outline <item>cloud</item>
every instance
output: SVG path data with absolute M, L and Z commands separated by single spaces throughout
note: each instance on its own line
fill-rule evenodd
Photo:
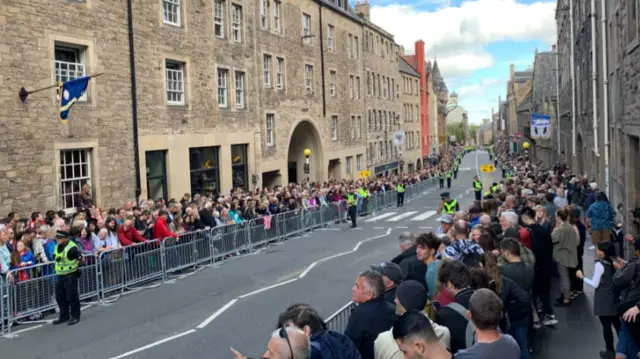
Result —
M 465 85 L 455 90 L 461 98 L 475 97 L 484 96 L 488 88 L 494 89 L 498 87 L 502 87 L 505 83 L 506 79 L 494 78 L 482 78 L 479 82 L 471 84 Z
M 519 3 L 515 0 L 480 0 L 463 2 L 460 6 L 439 8 L 433 11 L 422 10 L 420 4 L 430 0 L 424 0 L 415 4 L 388 3 L 381 5 L 373 5 L 371 9 L 371 18 L 375 23 L 395 35 L 396 42 L 405 47 L 407 53 L 412 53 L 415 41 L 422 38 L 425 42 L 425 50 L 428 57 L 436 57 L 445 78 L 461 76 L 479 69 L 483 69 L 493 66 L 494 60 L 490 53 L 483 50 L 483 46 L 500 41 L 523 41 L 534 40 L 554 41 L 556 33 L 554 16 L 556 1 L 540 1 L 528 4 Z

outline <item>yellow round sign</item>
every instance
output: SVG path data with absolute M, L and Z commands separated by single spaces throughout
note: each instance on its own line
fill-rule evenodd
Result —
M 305 151 L 303 152 L 306 157 L 309 157 L 311 154 L 311 150 L 307 148 L 308 149 L 303 150 Z
M 522 145 L 522 146 L 524 149 L 528 149 L 530 146 L 529 142 L 524 142 Z

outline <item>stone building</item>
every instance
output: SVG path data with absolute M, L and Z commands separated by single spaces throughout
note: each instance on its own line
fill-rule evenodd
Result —
M 398 100 L 400 96 L 399 47 L 395 44 L 393 35 L 372 23 L 369 16 L 369 2 L 356 3 L 356 11 L 362 19 L 364 46 L 363 58 L 366 87 L 365 105 L 367 109 L 367 167 L 371 168 L 376 175 L 395 173 L 399 170 L 400 154 L 399 147 L 394 144 L 393 137 L 395 132 L 400 129 L 401 101 Z
M 401 57 L 399 63 L 399 69 L 401 77 L 400 81 L 400 100 L 402 104 L 402 110 L 401 125 L 405 135 L 405 139 L 403 151 L 401 159 L 406 165 L 406 169 L 411 172 L 422 167 L 421 133 L 422 127 L 420 115 L 420 82 L 421 76 L 408 62 Z
M 572 153 L 572 106 L 573 96 L 571 76 L 572 77 L 570 62 L 571 46 L 569 7 L 568 0 L 560 0 L 557 5 L 556 12 L 557 42 L 556 46 L 558 54 L 558 71 L 557 78 L 559 93 L 559 123 L 552 127 L 552 132 L 560 132 L 560 148 L 556 148 L 555 152 L 560 154 L 559 159 L 571 164 L 573 158 Z
M 466 143 L 469 138 L 468 131 L 468 113 L 466 109 L 458 103 L 458 95 L 454 89 L 449 96 L 449 102 L 447 106 L 446 115 L 446 125 L 448 130 L 455 128 L 461 127 L 461 131 L 454 131 L 457 132 L 462 133 L 462 138 L 457 138 L 458 143 Z M 453 135 L 452 131 L 447 131 L 449 135 Z
M 439 132 L 440 127 L 439 104 L 438 94 L 436 91 L 436 86 L 433 80 L 431 63 L 429 60 L 426 65 L 427 69 L 427 87 L 429 96 L 428 97 L 428 121 L 429 135 L 430 153 L 439 154 L 441 133 L 443 136 L 444 133 Z
M 437 147 L 441 150 L 448 142 L 447 136 L 446 126 L 447 106 L 449 102 L 449 92 L 445 80 L 441 74 L 436 60 L 434 60 L 430 75 L 431 75 L 436 97 L 438 101 L 438 111 L 437 124 L 439 139 Z
M 225 193 L 234 188 L 250 189 L 284 184 L 293 181 L 354 177 L 367 166 L 367 106 L 387 114 L 386 127 L 396 125 L 401 101 L 395 99 L 399 76 L 397 48 L 392 36 L 362 17 L 343 0 L 278 0 L 189 2 L 185 0 L 143 0 L 132 3 L 133 51 L 130 62 L 126 5 L 53 0 L 36 4 L 0 3 L 0 66 L 14 70 L 0 75 L 0 128 L 6 137 L 0 152 L 0 212 L 61 208 L 73 211 L 80 186 L 90 183 L 96 205 L 109 208 L 137 198 L 179 198 L 185 193 L 209 191 Z M 86 95 L 73 108 L 68 126 L 57 123 L 58 100 L 55 89 L 34 93 L 23 104 L 16 95 L 21 87 L 32 90 L 97 72 L 105 74 L 91 81 Z M 385 76 L 387 98 L 367 97 L 367 73 Z M 395 153 L 377 152 L 378 164 L 393 163 Z M 304 172 L 306 148 L 311 150 L 309 175 Z M 77 19 L 71 23 L 60 22 L 61 17 Z M 368 15 L 368 6 L 358 9 Z M 135 83 L 136 97 L 131 95 Z
M 506 88 L 506 92 L 507 110 L 505 114 L 505 129 L 506 134 L 512 135 L 517 133 L 517 108 L 524 100 L 530 91 L 532 84 L 531 80 L 532 76 L 532 70 L 520 71 L 515 71 L 515 65 L 511 64 L 509 68 L 509 79 Z
M 622 211 L 629 233 L 638 234 L 637 229 L 632 227 L 629 211 L 640 207 L 640 90 L 638 86 L 640 79 L 640 1 L 636 0 L 628 1 L 614 0 L 607 1 L 605 14 L 600 15 L 606 19 L 607 43 L 604 47 L 607 58 L 608 86 L 606 90 L 608 97 L 608 108 L 602 107 L 608 116 L 610 149 L 609 174 L 609 198 L 614 205 L 622 204 Z M 604 75 L 600 69 L 600 84 L 603 85 Z M 604 117 L 600 127 L 604 130 Z M 601 95 L 606 88 L 602 88 Z M 600 138 L 604 139 L 604 133 Z

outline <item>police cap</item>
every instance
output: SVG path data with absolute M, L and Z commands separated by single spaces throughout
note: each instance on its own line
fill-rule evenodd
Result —
M 68 237 L 69 237 L 69 233 L 67 231 L 57 230 L 56 233 L 55 238 L 58 239 L 64 239 Z
M 441 194 L 441 198 L 446 198 L 450 197 L 450 193 L 448 192 L 444 192 L 442 193 Z

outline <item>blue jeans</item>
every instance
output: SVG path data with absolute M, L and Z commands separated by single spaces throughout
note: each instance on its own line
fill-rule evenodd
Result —
M 529 353 L 528 340 L 528 325 L 524 324 L 526 325 L 521 325 L 511 326 L 508 332 L 516 341 L 519 345 L 521 354 L 520 357 L 522 359 L 530 359 Z
M 628 359 L 636 359 L 640 350 L 638 344 L 632 336 L 627 325 L 625 321 L 621 321 L 621 326 L 620 330 L 618 334 L 618 343 L 616 349 L 617 354 L 622 354 Z

